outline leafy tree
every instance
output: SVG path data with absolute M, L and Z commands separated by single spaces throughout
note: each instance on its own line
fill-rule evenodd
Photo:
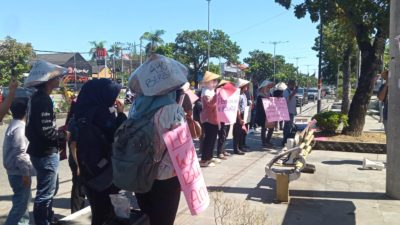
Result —
M 115 43 L 113 44 L 112 44 L 108 51 L 108 52 L 112 53 L 111 56 L 113 58 L 117 58 L 121 55 L 122 49 L 122 48 L 119 44 Z
M 210 69 L 209 67 L 210 72 L 216 73 L 217 74 L 221 74 L 221 66 L 219 64 L 215 64 L 211 62 L 210 63 Z
M 197 30 L 191 31 L 185 30 L 177 35 L 175 42 L 174 53 L 176 59 L 188 65 L 194 78 L 198 73 L 203 72 L 206 65 L 208 54 L 207 56 L 208 42 L 208 32 L 205 30 Z M 231 41 L 229 36 L 220 30 L 213 30 L 210 34 L 211 41 L 211 45 L 210 58 L 222 58 L 234 63 L 238 61 L 238 56 L 241 51 L 240 47 L 235 42 Z
M 96 57 L 96 51 L 97 49 L 101 49 L 105 48 L 105 45 L 106 41 L 98 41 L 100 42 L 93 41 L 88 42 L 92 45 L 92 47 L 89 52 L 89 53 L 91 56 L 91 60 L 94 60 Z
M 322 22 L 327 23 L 340 17 L 346 20 L 352 28 L 352 33 L 355 37 L 359 48 L 361 52 L 361 74 L 358 82 L 358 86 L 350 106 L 349 115 L 349 126 L 344 129 L 343 133 L 356 136 L 361 136 L 365 122 L 365 118 L 369 102 L 371 97 L 374 84 L 373 79 L 380 69 L 383 62 L 381 58 L 384 52 L 385 44 L 389 34 L 389 0 L 366 0 L 362 1 L 358 0 L 305 0 L 295 6 L 295 16 L 302 19 L 308 11 L 310 18 L 313 22 L 319 21 L 321 11 Z M 274 0 L 289 10 L 292 4 L 292 0 Z
M 165 30 L 157 30 L 153 32 L 146 32 L 142 35 L 140 39 L 143 39 L 149 41 L 145 48 L 146 55 L 149 55 L 155 51 L 158 45 L 165 43 L 161 37 L 161 36 L 165 34 Z
M 166 44 L 158 46 L 155 51 L 155 53 L 166 56 L 166 57 L 173 58 L 175 57 L 174 52 L 175 43 L 166 43 Z
M 253 79 L 258 80 L 256 81 L 261 82 L 266 79 L 271 79 L 273 75 L 273 55 L 259 50 L 255 50 L 250 52 L 249 53 L 250 56 L 244 59 L 244 62 L 248 64 L 249 65 L 248 72 L 252 75 Z
M 8 36 L 4 40 L 0 40 L 0 85 L 2 86 L 8 84 L 12 76 L 14 76 L 21 81 L 23 73 L 29 72 L 30 68 L 29 61 L 35 56 L 32 45 L 29 43 L 20 43 Z

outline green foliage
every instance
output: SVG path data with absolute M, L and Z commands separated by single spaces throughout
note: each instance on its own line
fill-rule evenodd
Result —
M 217 64 L 212 64 L 214 63 L 210 62 L 210 66 L 209 71 L 217 74 L 221 74 L 221 66 Z
M 175 57 L 174 52 L 174 48 L 175 44 L 173 43 L 166 43 L 166 44 L 158 46 L 155 51 L 155 53 L 166 56 L 166 57 L 173 58 Z
M 340 112 L 326 111 L 328 112 L 324 112 L 314 115 L 312 119 L 316 119 L 318 128 L 322 130 L 324 132 L 331 133 L 335 133 L 338 128 L 340 124 L 343 124 L 343 128 L 348 126 L 348 118 L 346 114 L 338 113 Z
M 207 56 L 208 44 L 208 32 L 205 30 L 197 30 L 191 31 L 185 30 L 178 34 L 175 40 L 174 54 L 176 59 L 185 64 L 190 66 L 192 76 L 196 75 L 200 71 L 204 71 L 204 67 L 206 66 L 208 55 Z M 222 58 L 227 60 L 230 62 L 238 62 L 238 56 L 241 51 L 240 47 L 235 42 L 231 41 L 229 36 L 220 30 L 214 30 L 210 32 L 211 44 L 210 58 Z
M 30 68 L 29 61 L 30 59 L 34 58 L 35 54 L 34 55 L 33 49 L 30 43 L 25 43 L 27 44 L 20 43 L 8 36 L 4 40 L 0 40 L 0 85 L 3 86 L 7 84 L 10 80 L 13 74 L 18 80 L 22 81 L 23 73 L 29 72 Z
M 146 40 L 149 41 L 145 48 L 146 55 L 150 55 L 151 53 L 155 52 L 158 46 L 164 43 L 163 39 L 160 37 L 165 34 L 165 30 L 157 30 L 153 32 L 146 32 L 142 35 L 140 39 Z

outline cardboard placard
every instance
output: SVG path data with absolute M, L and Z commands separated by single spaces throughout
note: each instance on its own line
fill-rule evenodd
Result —
M 226 124 L 233 124 L 236 122 L 237 116 L 238 106 L 239 108 L 240 89 L 236 88 L 233 84 L 228 83 L 224 87 L 217 90 L 217 117 L 219 122 L 222 122 Z
M 195 149 L 188 126 L 186 123 L 164 134 L 163 137 L 176 173 L 177 175 L 188 206 L 192 215 L 197 215 L 203 211 L 208 207 L 210 200 L 205 182 L 202 173 L 197 157 Z
M 269 98 L 264 98 L 262 99 L 265 112 L 267 119 L 268 122 L 283 121 L 288 121 L 290 120 L 286 99 L 282 97 L 271 97 Z

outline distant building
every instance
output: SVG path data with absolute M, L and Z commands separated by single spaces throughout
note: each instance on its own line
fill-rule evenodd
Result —
M 221 75 L 225 77 L 244 78 L 245 78 L 245 71 L 248 67 L 247 65 L 241 64 L 237 65 L 232 63 L 227 62 L 221 64 Z
M 88 62 L 83 58 L 81 54 L 77 53 L 61 53 L 59 54 L 37 54 L 35 59 L 33 60 L 44 60 L 57 65 L 64 67 L 68 69 L 68 75 L 75 75 L 75 71 L 77 76 L 91 77 L 92 73 L 92 67 L 89 62 Z

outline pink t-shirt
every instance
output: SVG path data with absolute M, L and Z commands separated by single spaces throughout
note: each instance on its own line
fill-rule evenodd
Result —
M 214 125 L 218 125 L 217 114 L 217 101 L 216 95 L 214 90 L 206 89 L 204 89 L 202 93 L 201 99 L 203 107 L 201 112 L 200 115 L 200 119 L 201 123 L 206 123 L 206 122 Z

